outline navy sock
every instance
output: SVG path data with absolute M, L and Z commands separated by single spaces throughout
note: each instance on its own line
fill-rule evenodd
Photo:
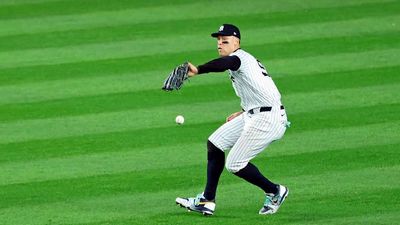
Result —
M 214 200 L 216 195 L 216 192 L 220 176 L 224 168 L 225 160 L 225 155 L 223 151 L 217 148 L 214 144 L 209 141 L 207 143 L 208 153 L 207 174 L 207 182 L 204 193 L 204 197 L 208 200 Z
M 273 183 L 261 174 L 257 167 L 252 164 L 249 162 L 246 167 L 235 173 L 234 174 L 251 183 L 261 188 L 266 193 L 272 193 L 274 194 L 278 192 L 278 188 L 276 184 Z

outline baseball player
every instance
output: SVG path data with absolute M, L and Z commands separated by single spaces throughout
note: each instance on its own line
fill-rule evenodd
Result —
M 284 134 L 288 123 L 286 113 L 281 101 L 281 96 L 278 90 L 263 64 L 252 55 L 240 48 L 240 30 L 232 24 L 223 24 L 217 32 L 211 34 L 217 41 L 218 52 L 220 57 L 197 67 L 189 63 L 189 77 L 212 72 L 222 72 L 228 70 L 234 90 L 241 100 L 241 111 L 231 114 L 223 125 L 218 128 L 208 139 L 207 148 L 208 148 L 207 181 L 204 192 L 195 197 L 185 198 L 176 197 L 176 203 L 192 211 L 196 211 L 206 215 L 213 215 L 216 205 L 215 201 L 218 182 L 225 165 L 228 171 L 252 184 L 256 185 L 265 192 L 265 201 L 258 213 L 263 215 L 276 213 L 290 191 L 285 186 L 274 183 L 262 175 L 255 165 L 249 162 L 261 152 L 272 142 L 281 138 Z M 225 153 L 229 150 L 226 160 Z

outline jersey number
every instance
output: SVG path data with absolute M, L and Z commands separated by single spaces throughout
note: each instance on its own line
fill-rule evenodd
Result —
M 268 73 L 266 69 L 261 63 L 259 60 L 257 60 L 258 64 L 261 69 L 262 73 L 264 76 L 268 76 Z

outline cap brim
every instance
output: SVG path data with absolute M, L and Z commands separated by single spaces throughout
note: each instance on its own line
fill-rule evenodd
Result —
M 232 36 L 234 35 L 222 32 L 215 32 L 217 33 L 212 33 L 211 35 L 212 37 L 225 36 Z

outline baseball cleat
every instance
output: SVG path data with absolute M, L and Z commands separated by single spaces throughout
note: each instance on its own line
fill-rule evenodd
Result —
M 288 188 L 282 185 L 279 185 L 278 189 L 278 193 L 274 195 L 275 194 L 266 194 L 266 199 L 262 208 L 260 209 L 259 214 L 263 215 L 272 214 L 276 213 L 281 205 L 283 203 L 289 192 Z
M 195 197 L 189 198 L 183 198 L 177 197 L 176 200 L 176 204 L 180 205 L 180 206 L 185 208 L 189 211 L 193 211 L 201 213 L 206 216 L 208 216 L 213 215 L 215 208 L 216 205 L 214 201 L 210 201 L 204 198 L 203 194 L 199 194 Z

